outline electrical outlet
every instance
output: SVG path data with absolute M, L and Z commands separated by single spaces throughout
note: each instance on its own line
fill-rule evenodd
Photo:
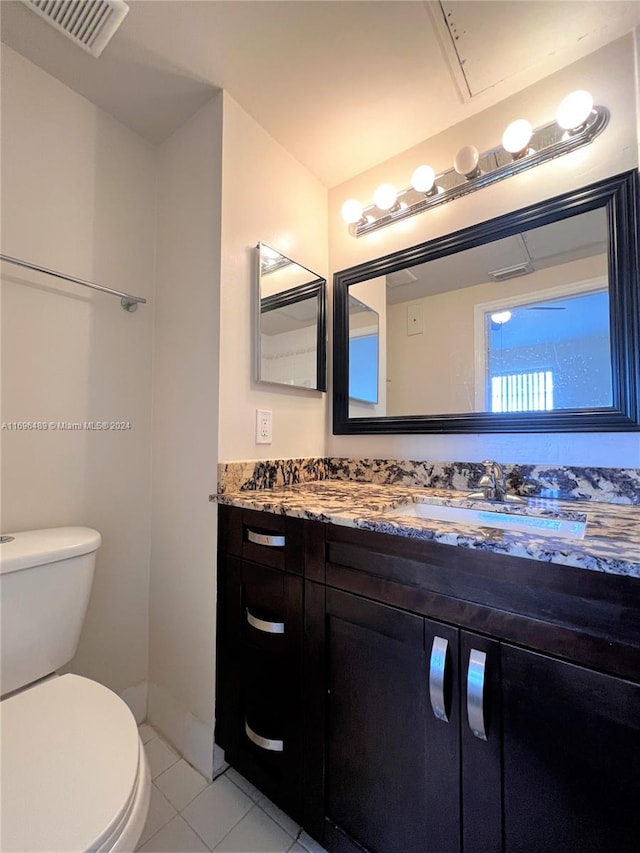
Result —
M 272 411 L 268 410 L 264 410 L 256 409 L 256 444 L 272 444 Z

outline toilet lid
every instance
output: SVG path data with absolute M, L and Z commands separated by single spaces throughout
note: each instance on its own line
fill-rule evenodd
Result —
M 140 742 L 135 721 L 129 709 L 121 699 L 102 685 L 79 676 L 69 674 L 50 679 L 0 702 L 1 749 L 1 802 L 2 824 L 0 846 L 1 851 L 47 851 L 51 853 L 70 853 L 98 847 L 109 836 L 128 809 L 135 790 L 138 773 Z

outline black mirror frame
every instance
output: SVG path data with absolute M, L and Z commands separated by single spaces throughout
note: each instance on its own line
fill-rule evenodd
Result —
M 326 392 L 327 388 L 326 371 L 326 280 L 319 277 L 313 281 L 275 294 L 260 300 L 260 314 L 313 298 L 317 300 L 316 329 L 317 353 L 316 387 L 310 390 Z M 283 383 L 268 383 L 272 384 L 284 384 L 286 388 L 299 386 L 289 386 Z M 262 384 L 268 381 L 259 379 Z
M 638 171 L 633 170 L 493 219 L 338 272 L 334 274 L 333 409 L 333 434 L 370 434 L 572 432 L 640 431 L 640 341 L 639 180 Z M 606 207 L 609 233 L 609 280 L 613 406 L 604 408 L 568 409 L 542 413 L 474 413 L 348 418 L 348 292 L 351 285 L 413 265 L 432 260 L 601 207 Z

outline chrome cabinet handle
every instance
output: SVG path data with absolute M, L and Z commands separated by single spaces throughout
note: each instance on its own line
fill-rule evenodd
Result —
M 263 534 L 247 529 L 247 538 L 251 543 L 272 547 L 285 547 L 285 536 L 281 535 Z
M 433 712 L 436 718 L 445 722 L 450 722 L 445 708 L 444 687 L 448 657 L 448 640 L 441 637 L 435 636 L 433 641 L 430 659 L 429 676 L 429 690 L 430 700 Z
M 474 736 L 487 742 L 484 714 L 484 694 L 486 659 L 486 653 L 472 648 L 470 652 L 467 680 L 467 712 L 469 725 Z
M 262 736 L 253 731 L 245 718 L 245 733 L 250 740 L 259 747 L 265 750 L 279 752 L 283 751 L 283 741 L 279 740 L 269 739 Z
M 249 625 L 262 632 L 273 634 L 284 634 L 285 630 L 285 626 L 283 622 L 276 622 L 263 620 L 255 616 L 246 607 L 246 619 Z

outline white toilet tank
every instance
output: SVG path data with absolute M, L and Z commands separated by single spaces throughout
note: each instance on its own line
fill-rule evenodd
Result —
M 7 534 L 14 539 L 0 543 L 0 624 L 1 628 L 0 659 L 0 695 L 5 695 L 55 671 L 71 659 L 76 651 L 92 585 L 96 553 L 102 542 L 100 533 L 87 527 L 63 527 Z

